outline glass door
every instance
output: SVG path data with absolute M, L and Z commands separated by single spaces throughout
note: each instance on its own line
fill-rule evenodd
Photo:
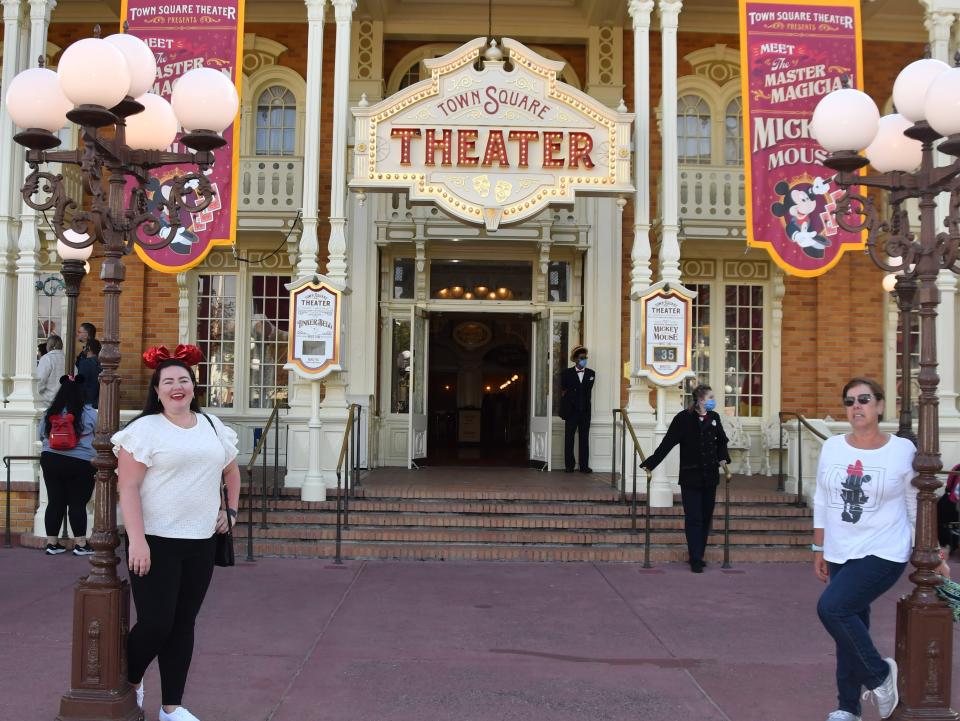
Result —
M 409 412 L 409 451 L 408 468 L 418 467 L 417 461 L 423 461 L 427 455 L 428 421 L 427 409 L 429 316 L 427 311 L 414 305 L 411 309 L 410 333 Z
M 554 375 L 552 345 L 552 310 L 536 314 L 533 320 L 531 367 L 532 394 L 529 455 L 530 460 L 547 470 L 551 469 L 551 446 L 553 406 L 552 392 Z

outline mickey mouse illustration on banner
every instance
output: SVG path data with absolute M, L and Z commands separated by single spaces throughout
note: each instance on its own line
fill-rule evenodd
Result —
M 825 225 L 822 217 L 827 211 L 826 205 L 831 201 L 829 183 L 818 177 L 811 182 L 789 182 L 783 179 L 776 184 L 774 192 L 783 199 L 773 204 L 771 210 L 774 216 L 783 218 L 786 236 L 800 247 L 805 254 L 814 259 L 822 259 L 831 242 L 824 233 Z

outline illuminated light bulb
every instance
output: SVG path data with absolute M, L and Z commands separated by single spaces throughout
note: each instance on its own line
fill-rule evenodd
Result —
M 475 296 L 472 292 L 467 291 L 463 294 L 463 298 L 466 300 L 473 300 Z
M 463 297 L 464 293 L 464 289 L 460 286 L 454 286 L 449 289 L 450 295 L 453 298 L 459 298 Z

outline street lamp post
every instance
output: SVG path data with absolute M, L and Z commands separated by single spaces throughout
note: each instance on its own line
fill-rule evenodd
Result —
M 67 317 L 65 333 L 65 348 L 70 350 L 66 354 L 65 361 L 66 365 L 65 370 L 69 375 L 73 371 L 72 364 L 76 354 L 77 312 L 77 301 L 82 280 L 87 271 L 86 263 L 91 254 L 92 249 L 91 245 L 79 248 L 69 246 L 58 240 L 57 251 L 62 260 L 61 274 L 64 284 L 65 293 L 67 300 Z M 75 242 L 84 240 L 82 236 L 76 236 L 72 231 L 67 230 L 65 235 Z
M 912 345 L 913 313 L 917 289 L 917 278 L 905 276 L 897 276 L 892 294 L 896 300 L 900 316 L 901 340 L 899 351 L 901 374 L 901 405 L 897 435 L 909 439 L 917 446 L 919 440 L 913 429 L 912 406 L 912 379 L 911 375 L 912 363 Z
M 916 538 L 911 558 L 913 590 L 898 602 L 896 630 L 896 658 L 900 672 L 900 704 L 892 717 L 899 720 L 956 721 L 958 714 L 951 708 L 952 620 L 950 610 L 937 596 L 939 556 L 936 519 L 937 474 L 942 468 L 939 441 L 936 317 L 940 296 L 935 280 L 944 268 L 960 274 L 960 159 L 938 168 L 935 159 L 934 141 L 946 136 L 938 151 L 955 157 L 960 156 L 960 71 L 932 58 L 912 62 L 899 75 L 894 86 L 894 103 L 899 113 L 880 118 L 874 102 L 862 92 L 846 88 L 829 93 L 818 105 L 812 122 L 815 139 L 830 153 L 824 164 L 837 172 L 836 183 L 848 190 L 837 211 L 837 221 L 846 231 L 866 231 L 868 254 L 879 267 L 899 274 L 897 286 L 903 289 L 915 282 L 920 325 L 919 420 L 914 485 L 918 490 Z M 860 192 L 862 185 L 888 194 L 891 210 L 890 220 L 881 219 L 872 196 Z M 951 194 L 944 232 L 936 227 L 937 196 L 943 193 Z M 920 218 L 919 235 L 912 233 L 904 201 L 919 198 Z M 859 176 L 858 171 L 869 163 L 879 172 Z M 905 386 L 909 373 L 909 359 L 904 367 Z M 910 326 L 907 318 L 903 334 L 909 333 Z M 905 290 L 902 311 L 910 292 Z M 857 154 L 865 148 L 866 157 Z
M 52 228 L 63 247 L 78 250 L 99 242 L 103 245 L 104 334 L 102 338 L 99 413 L 95 436 L 96 497 L 90 573 L 79 581 L 74 598 L 73 647 L 70 690 L 62 697 L 58 719 L 64 721 L 135 720 L 143 717 L 126 678 L 126 639 L 129 617 L 129 585 L 118 576 L 115 462 L 110 439 L 119 426 L 120 293 L 126 270 L 121 259 L 137 245 L 149 249 L 164 248 L 180 226 L 180 213 L 202 211 L 215 198 L 205 172 L 214 164 L 213 150 L 225 144 L 221 134 L 235 119 L 239 100 L 231 79 L 216 71 L 199 67 L 183 75 L 174 86 L 172 104 L 148 92 L 157 76 L 153 52 L 139 39 L 123 34 L 100 39 L 98 27 L 93 38 L 82 39 L 64 50 L 56 73 L 42 67 L 29 69 L 15 77 L 7 90 L 6 105 L 15 124 L 22 129 L 13 139 L 28 148 L 26 160 L 32 171 L 23 183 L 22 196 L 31 209 L 53 212 Z M 88 202 L 68 197 L 62 177 L 40 169 L 47 161 L 79 165 Z M 162 193 L 149 196 L 150 171 L 173 164 L 193 164 L 200 170 L 177 176 Z M 82 142 L 79 150 L 51 152 L 60 142 L 54 134 L 68 119 L 80 126 Z M 193 152 L 168 152 L 178 130 L 178 120 L 185 132 L 178 141 Z

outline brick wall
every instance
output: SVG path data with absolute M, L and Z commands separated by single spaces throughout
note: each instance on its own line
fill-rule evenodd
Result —
M 38 501 L 38 484 L 29 482 L 11 483 L 10 511 L 11 515 L 10 522 L 10 528 L 15 544 L 18 533 L 33 533 L 34 517 Z M 0 523 L 5 523 L 5 515 L 7 511 L 7 498 L 4 485 L 4 490 L 0 492 Z M 2 542 L 2 534 L 0 534 L 0 542 Z

